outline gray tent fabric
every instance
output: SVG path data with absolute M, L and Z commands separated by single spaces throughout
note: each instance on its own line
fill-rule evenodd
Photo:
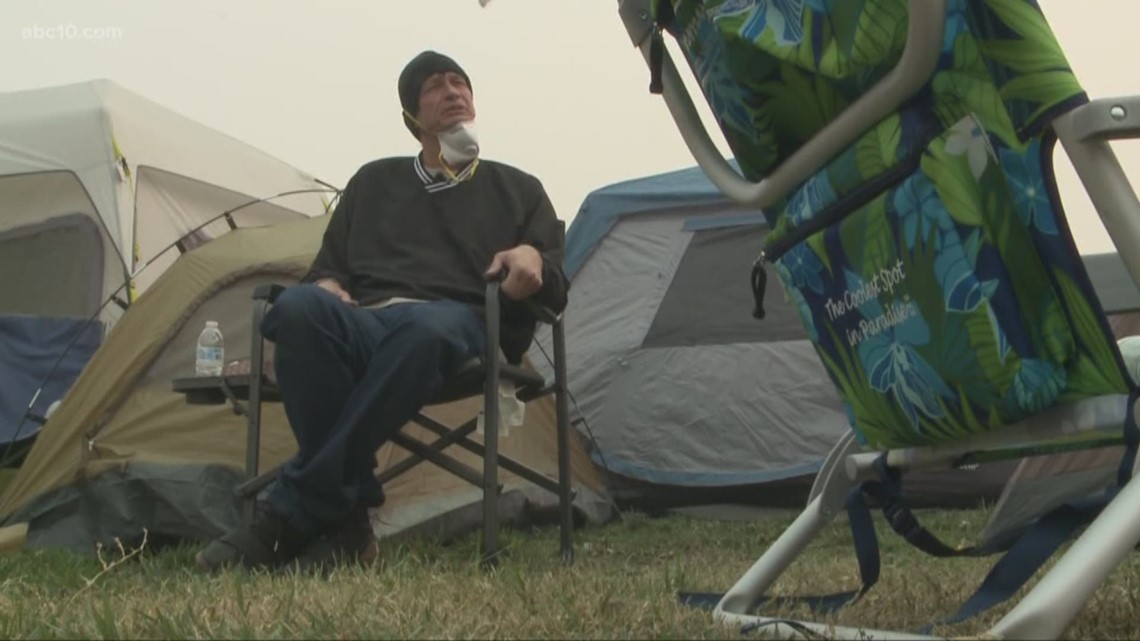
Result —
M 725 210 L 726 204 L 723 196 L 697 167 L 624 181 L 595 191 L 587 196 L 571 226 L 567 231 L 565 269 L 568 276 L 573 277 L 620 218 L 650 212 L 658 212 L 674 208 L 695 208 L 711 204 Z M 736 169 L 735 160 L 729 163 Z
M 636 182 L 621 183 L 619 201 L 631 206 L 627 214 L 597 206 L 607 201 L 604 189 L 591 195 L 568 231 L 568 245 L 598 224 L 591 216 L 603 216 L 608 226 L 594 247 L 574 250 L 585 258 L 573 277 L 570 304 L 565 315 L 570 386 L 588 438 L 593 438 L 595 464 L 642 487 L 727 488 L 811 477 L 846 426 L 845 413 L 794 309 L 777 288 L 767 293 L 765 320 L 753 319 L 754 300 L 749 283 L 749 270 L 762 244 L 766 228 L 757 212 L 741 212 L 727 203 L 701 204 L 707 194 L 684 195 L 676 190 L 683 182 L 673 182 L 674 202 L 663 202 L 659 193 L 649 199 L 661 208 L 650 212 L 628 200 L 640 190 Z M 549 353 L 549 335 L 540 332 L 538 344 Z M 530 358 L 537 365 L 546 363 L 537 349 Z
M 762 323 L 752 317 L 755 302 L 748 279 L 742 277 L 741 265 L 748 265 L 757 257 L 759 245 L 766 235 L 766 226 L 746 225 L 692 231 L 692 237 L 642 344 L 643 348 L 741 343 L 804 339 L 804 334 L 799 316 L 790 305 L 777 304 L 768 309 Z M 708 309 L 718 309 L 718 314 L 707 314 Z
M 0 270 L 6 274 L 19 274 L 18 278 L 7 278 L 0 297 L 0 313 L 87 316 L 99 310 L 103 288 L 104 263 L 103 246 L 99 229 L 89 217 L 72 213 L 0 233 Z
M 842 408 L 824 392 L 830 384 L 810 344 L 804 340 L 791 345 L 760 343 L 684 347 L 638 350 L 625 359 L 619 375 L 608 385 L 611 399 L 591 424 L 602 427 L 598 434 L 609 471 L 663 485 L 720 486 L 756 484 L 813 474 L 826 453 L 846 426 Z

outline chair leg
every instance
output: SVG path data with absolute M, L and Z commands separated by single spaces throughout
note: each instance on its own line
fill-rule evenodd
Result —
M 480 475 L 478 471 L 447 455 L 435 448 L 406 435 L 400 432 L 396 432 L 390 438 L 391 442 L 419 457 L 432 463 L 458 477 L 471 483 L 477 487 L 483 487 L 484 475 Z M 501 491 L 500 487 L 496 486 L 496 492 Z
M 482 561 L 485 566 L 492 567 L 498 564 L 498 481 L 497 477 L 499 424 L 499 407 L 498 403 L 500 368 L 499 357 L 499 317 L 498 282 L 488 283 L 486 301 L 486 326 L 487 330 L 484 387 L 484 436 L 485 454 L 483 462 L 484 471 L 483 488 L 483 542 Z
M 454 429 L 447 428 L 435 422 L 421 413 L 413 418 L 414 422 L 435 432 L 440 437 L 430 443 L 426 444 L 427 447 L 442 453 L 444 449 L 454 444 L 463 444 L 471 433 L 475 431 L 478 419 L 472 419 L 462 426 Z M 382 485 L 409 471 L 427 459 L 409 450 L 411 455 L 398 463 L 389 467 L 376 477 L 378 483 Z M 482 480 L 474 484 L 478 487 L 482 487 Z
M 459 428 L 451 428 L 421 413 L 412 419 L 419 425 L 441 437 L 430 445 L 434 448 L 437 444 L 454 444 L 476 455 L 481 459 L 486 456 L 486 450 L 482 443 L 473 440 L 467 436 L 474 428 L 477 419 L 472 420 L 466 425 Z M 500 453 L 497 458 L 499 467 L 515 474 L 527 481 L 559 497 L 560 489 L 558 482 L 528 467 L 519 461 Z M 410 459 L 406 459 L 400 465 L 414 463 L 409 463 Z M 457 436 L 456 431 L 463 431 L 463 436 Z
M 716 608 L 716 618 L 731 622 L 738 615 L 748 615 L 745 623 L 753 620 L 749 613 L 760 599 L 820 531 L 833 520 L 835 514 L 828 514 L 822 508 L 822 498 L 816 497 L 796 519 L 724 596 Z
M 236 487 L 234 491 L 235 495 L 240 499 L 252 503 L 253 498 L 262 490 L 272 484 L 284 466 L 284 462 L 273 468 L 262 473 L 258 476 L 243 482 Z
M 563 564 L 573 564 L 574 554 L 572 536 L 573 523 L 569 452 L 569 417 L 564 328 L 560 320 L 553 325 L 553 337 L 557 426 L 557 436 L 560 522 L 560 551 Z
M 250 369 L 250 384 L 247 415 L 246 471 L 247 481 L 258 478 L 261 420 L 261 387 L 263 376 L 263 364 L 264 340 L 260 332 L 260 328 L 268 307 L 268 301 L 259 299 L 254 302 L 251 332 Z M 250 492 L 243 502 L 243 509 L 247 522 L 252 522 L 257 492 Z
M 844 464 L 847 455 L 858 450 L 858 445 L 849 433 L 840 440 L 830 453 L 821 469 L 813 494 L 806 508 L 725 595 L 715 609 L 714 618 L 729 624 L 745 624 L 766 621 L 749 613 L 780 576 L 802 552 L 817 534 L 827 526 L 842 509 L 847 495 L 856 482 L 848 478 Z
M 1048 639 L 1059 639 L 1071 621 L 1124 558 L 1140 543 L 1140 482 L 1134 481 L 1128 483 L 1052 568 L 1016 606 L 989 631 L 995 638 Z

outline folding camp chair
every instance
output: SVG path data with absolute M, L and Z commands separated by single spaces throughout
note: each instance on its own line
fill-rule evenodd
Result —
M 913 543 L 943 557 L 967 553 L 939 545 L 898 499 L 899 478 L 909 469 L 945 467 L 1073 449 L 1126 445 L 1117 484 L 1106 493 L 1111 502 L 1066 505 L 1041 517 L 1019 539 L 997 546 L 1010 551 L 976 596 L 949 623 L 1006 599 L 1044 561 L 1039 539 L 1051 539 L 1048 554 L 1072 531 L 1088 523 L 1082 535 L 1025 597 L 988 632 L 997 638 L 1057 638 L 1121 559 L 1140 541 L 1140 484 L 1129 482 L 1136 450 L 1136 386 L 1129 377 L 1069 232 L 1052 173 L 1051 151 L 1060 140 L 1135 282 L 1140 283 L 1140 204 L 1107 141 L 1140 135 L 1140 97 L 1088 102 L 1035 2 L 1024 0 L 619 0 L 619 14 L 651 69 L 651 90 L 662 93 L 687 145 L 712 182 L 734 201 L 762 209 L 772 230 L 751 273 L 759 319 L 769 271 L 776 273 L 837 388 L 853 429 L 824 461 L 805 510 L 726 594 L 714 597 L 716 619 L 785 636 L 820 634 L 879 639 L 922 636 L 780 620 L 756 614 L 766 592 L 818 532 L 846 507 L 855 534 L 873 527 L 866 506 L 868 497 L 882 506 L 889 525 Z M 664 47 L 663 33 L 673 35 L 686 57 L 741 170 L 739 174 L 717 153 Z M 864 588 L 817 605 L 845 603 L 859 597 L 876 579 L 879 558 L 872 528 L 870 554 L 866 537 L 857 540 Z
M 477 415 L 458 427 L 449 427 L 421 412 L 412 420 L 439 437 L 427 444 L 402 431 L 392 436 L 391 441 L 412 455 L 381 471 L 377 478 L 382 485 L 426 460 L 482 489 L 483 532 L 482 549 L 484 563 L 497 564 L 499 519 L 498 498 L 503 489 L 498 479 L 499 466 L 559 497 L 560 521 L 560 551 L 564 563 L 573 561 L 572 532 L 573 525 L 572 504 L 574 496 L 569 477 L 569 435 L 564 332 L 561 316 L 537 305 L 529 306 L 541 322 L 552 325 L 554 380 L 551 385 L 540 375 L 521 366 L 502 362 L 500 357 L 475 357 L 459 367 L 429 407 L 483 395 L 482 419 L 484 436 L 481 443 L 471 437 L 481 421 Z M 261 285 L 255 290 L 249 374 L 179 378 L 172 383 L 175 391 L 185 394 L 190 404 L 233 404 L 235 413 L 247 415 L 246 480 L 235 489 L 236 497 L 244 503 L 246 519 L 252 516 L 256 495 L 276 478 L 281 466 L 259 474 L 259 460 L 262 403 L 281 401 L 280 391 L 264 371 L 265 342 L 259 331 L 265 313 L 284 289 L 281 285 Z M 557 482 L 499 451 L 500 417 L 499 405 L 500 383 L 503 379 L 515 384 L 517 398 L 525 404 L 553 394 L 556 402 L 558 465 Z M 488 349 L 498 353 L 500 318 L 500 282 L 492 280 L 486 287 L 486 324 Z M 482 473 L 443 452 L 446 447 L 457 445 L 483 458 Z

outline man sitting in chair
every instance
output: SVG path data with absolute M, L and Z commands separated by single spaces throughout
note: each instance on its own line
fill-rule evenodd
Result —
M 558 313 L 566 306 L 568 283 L 562 270 L 563 228 L 538 179 L 504 164 L 480 159 L 472 125 L 475 116 L 470 79 L 454 59 L 429 50 L 412 59 L 399 76 L 398 88 L 405 123 L 423 147 L 418 157 L 380 159 L 362 166 L 350 180 L 330 218 L 319 253 L 303 283 L 286 289 L 268 312 L 260 329 L 276 346 L 275 369 L 284 408 L 300 450 L 284 467 L 251 521 L 208 545 L 195 559 L 204 570 L 234 564 L 268 567 L 326 561 L 332 554 L 367 561 L 377 552 L 366 508 L 381 506 L 385 497 L 374 475 L 375 451 L 440 392 L 446 379 L 463 363 L 486 352 L 486 329 L 483 310 L 487 279 L 506 273 L 500 347 L 509 362 L 518 363 L 532 340 L 536 321 L 523 302 L 528 298 Z

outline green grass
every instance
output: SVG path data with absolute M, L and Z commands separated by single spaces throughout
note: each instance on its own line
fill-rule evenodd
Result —
M 424 541 L 385 544 L 375 567 L 336 570 L 329 578 L 234 571 L 209 577 L 191 570 L 192 547 L 136 556 L 117 564 L 123 553 L 105 554 L 103 562 L 54 550 L 0 555 L 0 638 L 525 638 L 740 638 L 735 630 L 716 626 L 708 613 L 678 605 L 678 590 L 725 591 L 790 521 L 785 517 L 729 523 L 672 516 L 656 520 L 630 513 L 619 523 L 577 532 L 577 563 L 565 568 L 557 560 L 557 529 L 504 532 L 507 555 L 497 572 L 482 571 L 477 561 L 477 538 L 473 535 L 446 546 Z M 829 621 L 913 631 L 936 617 L 947 615 L 977 586 L 994 559 L 930 560 L 901 542 L 878 521 L 884 561 L 881 581 L 865 599 Z M 1135 616 L 1140 595 L 1140 564 L 1130 558 L 1091 599 L 1066 634 L 1074 638 L 1136 638 L 1140 632 Z M 777 585 L 785 593 L 819 593 L 856 587 L 858 575 L 845 522 L 839 521 L 824 532 Z M 984 521 L 978 512 L 923 513 L 923 521 L 950 543 L 967 542 Z M 1009 604 L 943 633 L 978 634 L 1009 609 Z

